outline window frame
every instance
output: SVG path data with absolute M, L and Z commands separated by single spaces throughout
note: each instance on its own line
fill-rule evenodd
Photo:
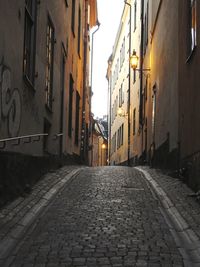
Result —
M 53 82 L 54 64 L 54 46 L 55 30 L 54 25 L 49 14 L 48 13 L 47 19 L 47 23 L 46 42 L 46 68 L 45 87 L 45 97 L 46 107 L 51 111 L 52 111 L 53 97 Z M 49 56 L 49 51 L 50 53 L 50 59 Z
M 69 87 L 69 92 L 68 107 L 68 135 L 71 139 L 72 135 L 72 124 L 73 108 L 73 98 L 74 84 L 74 80 L 72 75 L 70 72 Z
M 137 134 L 136 133 L 136 108 L 134 108 L 133 111 L 133 135 Z
M 77 145 L 78 147 L 79 141 L 79 134 L 80 124 L 79 126 L 80 120 L 80 98 L 81 100 L 80 95 L 78 91 L 76 91 L 76 111 L 75 126 L 75 145 Z
M 37 1 L 31 0 L 26 0 L 25 3 L 24 27 L 24 37 L 23 58 L 23 75 L 26 82 L 33 88 L 34 88 L 35 78 L 35 66 L 36 38 L 37 18 Z
M 188 30 L 187 47 L 187 58 L 186 63 L 190 59 L 193 53 L 194 52 L 197 45 L 197 1 L 195 0 L 188 0 Z M 194 24 L 194 28 L 193 26 Z
M 79 4 L 78 19 L 78 34 L 77 43 L 78 41 L 77 46 L 77 51 L 80 58 L 81 48 L 81 8 Z
M 137 0 L 135 0 L 134 5 L 134 33 L 136 31 L 137 25 Z
M 71 13 L 72 11 L 71 16 L 71 28 L 74 38 L 75 36 L 75 21 L 76 15 L 75 17 L 76 13 L 75 15 L 76 11 L 76 0 L 73 0 L 72 2 L 72 6 Z

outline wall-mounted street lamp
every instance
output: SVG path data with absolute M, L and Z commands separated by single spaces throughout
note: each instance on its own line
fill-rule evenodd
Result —
M 130 57 L 130 65 L 133 70 L 136 71 L 136 70 L 142 72 L 146 71 L 150 71 L 150 68 L 142 69 L 144 68 L 140 69 L 136 68 L 138 67 L 139 57 L 137 55 L 135 50 L 133 50 L 133 52 L 131 56 Z
M 121 117 L 125 117 L 129 115 L 128 114 L 124 112 L 126 111 L 124 109 L 120 107 L 117 111 L 117 115 Z
M 102 149 L 106 149 L 106 147 L 107 147 L 105 143 L 103 143 L 101 147 Z
M 143 117 L 143 106 L 142 101 L 143 103 L 143 97 L 141 97 L 143 88 L 143 75 L 147 77 L 145 78 L 148 78 L 150 73 L 145 74 L 147 73 L 144 72 L 150 72 L 151 69 L 149 68 L 143 68 L 143 50 L 141 47 L 140 55 L 141 59 L 140 60 L 140 66 L 138 69 L 139 58 L 137 55 L 135 50 L 133 50 L 132 56 L 131 54 L 129 61 L 130 59 L 130 67 L 135 71 L 139 71 L 140 75 L 140 108 L 139 106 L 140 111 L 139 118 L 140 124 L 142 127 L 142 140 L 141 145 L 142 155 L 143 153 Z M 141 44 L 143 41 L 143 31 L 141 34 Z M 142 15 L 143 13 L 143 9 L 144 7 L 142 5 Z M 142 113 L 141 111 L 142 109 Z M 143 18 L 143 15 L 142 16 Z

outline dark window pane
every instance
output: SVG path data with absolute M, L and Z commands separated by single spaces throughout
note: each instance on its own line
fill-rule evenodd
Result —
M 36 33 L 35 29 L 36 25 L 36 1 L 31 0 L 27 0 L 26 2 L 25 11 L 25 16 L 24 35 L 24 47 L 23 66 L 23 70 L 24 74 L 29 80 L 32 84 L 34 84 L 34 80 L 35 60 L 35 49 Z
M 46 80 L 45 84 L 46 88 L 46 104 L 51 110 L 52 108 L 52 104 L 53 86 L 53 64 L 54 46 L 54 28 L 51 21 L 49 17 L 48 16 L 47 33 L 47 37 L 46 56 Z
M 80 101 L 80 96 L 78 92 L 76 92 L 76 120 L 75 135 L 75 144 L 78 145 L 79 135 L 79 121 L 80 121 L 79 117 Z
M 74 35 L 75 33 L 75 13 L 76 1 L 74 0 L 72 2 L 72 8 L 71 23 L 71 28 Z
M 73 101 L 73 93 L 74 81 L 72 76 L 70 73 L 70 77 L 69 92 L 69 99 L 68 108 L 69 106 L 68 115 L 68 136 L 71 137 L 72 135 L 72 117 Z

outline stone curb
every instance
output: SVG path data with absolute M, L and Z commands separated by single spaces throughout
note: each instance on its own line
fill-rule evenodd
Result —
M 167 222 L 171 229 L 170 229 L 175 239 L 175 241 L 178 246 L 181 253 L 183 257 L 185 266 L 191 267 L 192 266 L 200 266 L 200 239 L 196 234 L 190 227 L 186 221 L 179 212 L 175 206 L 161 187 L 152 177 L 147 171 L 142 169 L 139 166 L 134 168 L 140 171 L 150 184 L 161 202 L 165 212 L 164 216 Z
M 0 241 L 0 267 L 1 265 L 1 261 L 4 261 L 8 256 L 10 252 L 15 246 L 17 242 L 18 242 L 42 210 L 42 209 L 48 205 L 54 195 L 57 194 L 60 189 L 72 178 L 80 172 L 81 168 L 72 171 L 68 174 L 62 179 L 52 188 L 46 193 L 44 195 L 41 199 L 41 200 L 36 203 L 26 214 L 8 234 L 4 239 Z

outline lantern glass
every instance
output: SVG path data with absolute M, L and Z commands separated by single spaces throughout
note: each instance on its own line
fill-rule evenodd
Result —
M 106 144 L 104 142 L 102 145 L 102 149 L 106 149 Z
M 130 62 L 131 68 L 135 70 L 136 68 L 137 70 L 138 62 L 138 55 L 137 57 L 136 53 L 134 49 L 133 53 L 130 58 Z

